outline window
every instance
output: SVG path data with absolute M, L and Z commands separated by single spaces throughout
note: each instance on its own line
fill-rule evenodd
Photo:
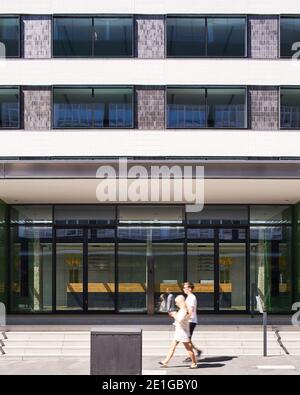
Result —
M 109 18 L 75 17 L 54 17 L 53 50 L 54 57 L 130 57 L 133 53 L 133 22 L 132 18 L 122 17 Z
M 20 54 L 19 48 L 20 36 L 19 17 L 0 17 L 0 57 L 19 57 L 19 52 Z
M 96 87 L 94 88 L 70 87 L 53 88 L 54 110 L 54 128 L 133 128 L 133 89 L 130 87 Z
M 300 88 L 281 88 L 280 92 L 281 108 L 281 128 L 298 129 L 300 128 Z
M 246 19 L 242 17 L 167 17 L 167 57 L 244 57 L 246 54 Z
M 54 32 L 53 53 L 54 57 L 77 57 L 85 57 L 92 56 L 92 18 L 54 18 L 53 27 L 54 25 Z
M 298 47 L 293 51 L 292 47 L 294 43 L 300 42 L 300 18 L 285 17 L 281 17 L 280 22 L 280 43 L 281 57 L 291 57 L 295 54 L 298 49 Z
M 217 128 L 245 128 L 245 89 L 235 88 L 208 88 L 207 91 L 208 124 L 208 127 Z
M 177 87 L 167 89 L 167 124 L 168 128 L 246 128 L 246 88 L 189 88 Z
M 10 88 L 0 88 L 0 128 L 19 128 L 19 88 L 14 87 Z
M 11 283 L 10 287 L 11 293 L 11 305 L 12 311 L 33 312 L 52 311 L 52 228 L 43 226 L 13 226 L 11 229 Z
M 205 56 L 205 18 L 188 18 L 169 17 L 167 20 L 167 52 L 168 56 L 181 57 L 196 57 Z
M 104 57 L 104 56 L 111 57 L 131 57 L 133 52 L 133 42 L 132 38 L 133 32 L 133 27 L 132 18 L 95 18 L 94 21 L 95 36 L 94 53 L 95 56 Z
M 207 18 L 207 56 L 216 57 L 245 57 L 245 45 L 246 27 L 245 18 Z

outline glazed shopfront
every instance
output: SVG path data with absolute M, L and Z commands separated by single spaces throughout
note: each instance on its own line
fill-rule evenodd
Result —
M 194 283 L 200 311 L 217 313 L 234 312 L 249 312 L 251 308 L 251 290 L 258 287 L 264 294 L 268 310 L 275 313 L 288 312 L 296 299 L 299 280 L 297 266 L 297 220 L 298 206 L 280 205 L 207 205 L 201 213 L 185 213 L 184 206 L 178 205 L 169 206 L 97 205 L 16 205 L 6 207 L 6 222 L 2 220 L 2 245 L 7 245 L 7 252 L 1 250 L 2 261 L 8 264 L 1 269 L 1 294 L 7 305 L 9 313 L 92 313 L 96 312 L 115 313 L 160 313 L 163 309 L 161 301 L 168 292 L 175 294 L 182 293 L 182 283 L 189 280 Z

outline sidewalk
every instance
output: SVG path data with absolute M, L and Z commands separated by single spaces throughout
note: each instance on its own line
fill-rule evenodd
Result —
M 168 330 L 172 320 L 166 315 L 152 315 L 154 316 L 129 314 L 123 315 L 106 314 L 88 315 L 77 315 L 73 314 L 53 315 L 7 315 L 7 330 L 34 330 L 35 325 L 40 330 L 74 330 L 90 330 L 92 327 L 100 325 L 122 325 L 126 326 L 137 325 L 143 329 L 154 330 Z M 246 330 L 259 330 L 262 325 L 262 315 L 256 315 L 253 319 L 250 315 L 232 314 L 228 315 L 198 314 L 199 325 L 198 328 L 205 327 L 205 330 L 213 330 L 218 326 L 222 326 L 222 330 L 239 330 L 243 328 Z M 300 330 L 300 327 L 293 327 L 291 324 L 291 315 L 268 315 L 268 325 L 276 327 L 286 330 Z

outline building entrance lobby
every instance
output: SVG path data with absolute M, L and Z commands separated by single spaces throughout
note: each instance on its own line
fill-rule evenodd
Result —
M 186 213 L 183 205 L 150 206 L 144 205 L 16 205 L 9 207 L 9 263 L 7 268 L 9 283 L 8 307 L 10 313 L 76 313 L 131 313 L 158 314 L 166 311 L 163 301 L 170 292 L 175 296 L 182 292 L 182 282 L 189 281 L 194 282 L 199 311 L 216 313 L 229 312 L 249 312 L 253 283 L 266 293 L 269 312 L 289 312 L 293 301 L 293 246 L 292 242 L 293 206 L 285 205 L 207 205 L 201 213 Z

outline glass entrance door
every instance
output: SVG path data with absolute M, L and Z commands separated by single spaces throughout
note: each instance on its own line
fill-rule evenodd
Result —
M 189 228 L 187 231 L 187 280 L 194 283 L 195 287 L 194 292 L 198 301 L 198 310 L 203 311 L 211 310 L 217 312 L 222 310 L 237 311 L 242 311 L 246 310 L 246 276 L 247 258 L 246 238 L 247 228 Z
M 231 228 L 227 229 L 218 229 L 218 239 L 219 243 L 218 248 L 218 268 L 219 293 L 218 298 L 219 310 L 241 311 L 246 310 L 246 228 Z
M 56 311 L 113 311 L 115 308 L 115 229 L 61 228 L 56 228 Z
M 184 275 L 184 228 L 175 226 L 174 227 L 162 226 L 142 226 L 138 227 L 118 227 L 118 310 L 122 312 L 147 312 L 152 315 L 155 312 L 167 312 L 167 300 L 174 299 L 177 294 L 181 292 Z
M 84 271 L 84 246 L 83 229 L 57 229 L 56 234 L 56 311 L 65 311 L 84 310 L 84 289 L 83 285 Z

